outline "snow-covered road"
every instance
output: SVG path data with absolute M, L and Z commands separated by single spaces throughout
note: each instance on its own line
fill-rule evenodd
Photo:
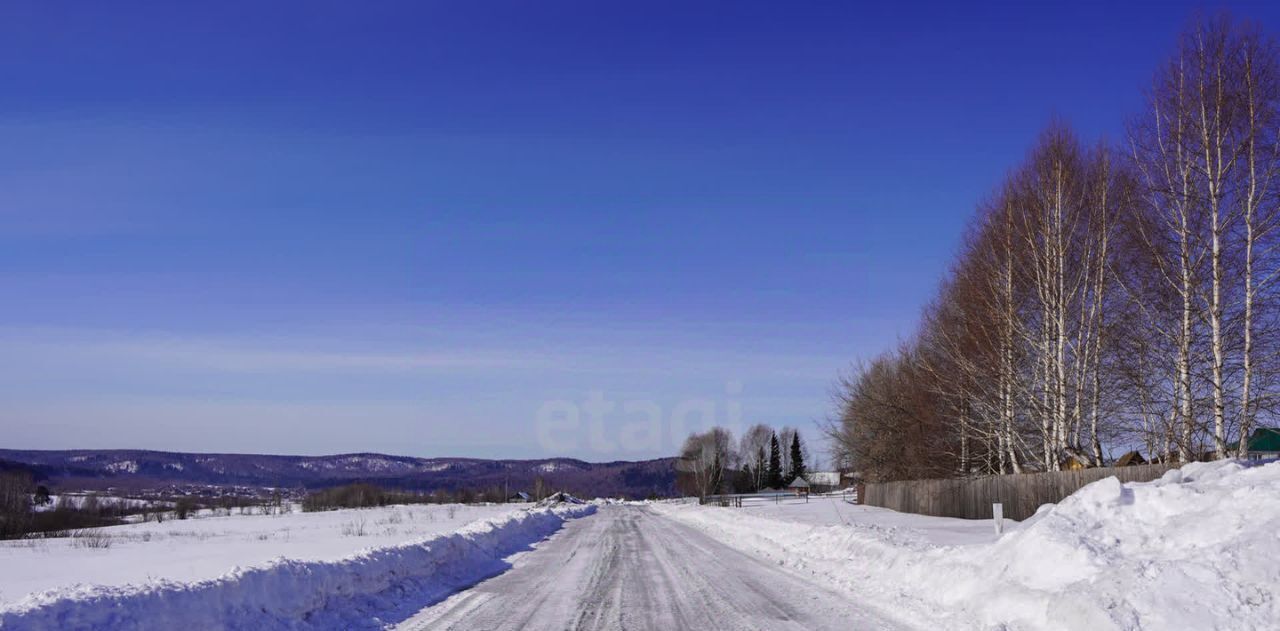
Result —
M 559 629 L 806 629 L 903 629 L 860 604 L 782 569 L 728 547 L 695 530 L 637 506 L 605 506 L 595 516 L 568 521 L 559 533 L 516 560 L 512 570 L 426 609 L 398 627 L 404 631 L 424 629 Z

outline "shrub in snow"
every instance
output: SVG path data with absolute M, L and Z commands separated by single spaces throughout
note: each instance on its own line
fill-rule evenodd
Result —
M 112 541 L 112 536 L 98 529 L 83 529 L 70 532 L 73 547 L 79 548 L 96 549 L 106 549 L 111 547 Z
M 346 536 L 357 536 L 362 537 L 366 535 L 366 520 L 362 517 L 359 519 L 343 524 L 342 529 L 342 534 Z

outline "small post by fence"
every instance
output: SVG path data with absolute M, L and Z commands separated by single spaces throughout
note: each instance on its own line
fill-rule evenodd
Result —
M 1002 503 L 993 503 L 992 507 L 995 532 L 997 535 L 1001 535 L 1003 531 L 1003 507 Z

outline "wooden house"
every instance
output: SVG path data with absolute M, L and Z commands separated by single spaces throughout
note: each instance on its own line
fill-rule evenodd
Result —
M 810 489 L 810 485 L 803 477 L 796 477 L 786 488 L 799 496 L 808 496 Z
M 1127 467 L 1147 464 L 1147 462 L 1137 450 L 1134 450 L 1126 453 L 1116 460 L 1113 466 L 1118 467 Z

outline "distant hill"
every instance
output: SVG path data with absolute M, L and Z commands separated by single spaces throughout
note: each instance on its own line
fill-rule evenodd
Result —
M 320 488 L 358 481 L 372 482 L 386 487 L 427 491 L 466 488 L 481 489 L 505 486 L 512 491 L 529 490 L 540 476 L 550 487 L 588 496 L 611 496 L 646 497 L 652 494 L 663 496 L 674 494 L 674 458 L 597 463 L 565 458 L 530 460 L 490 460 L 466 458 L 421 458 L 365 453 L 313 456 L 295 456 L 240 454 L 206 454 L 136 450 L 0 450 L 0 461 L 22 464 L 56 487 L 141 489 L 177 485 L 244 486 L 290 488 Z

